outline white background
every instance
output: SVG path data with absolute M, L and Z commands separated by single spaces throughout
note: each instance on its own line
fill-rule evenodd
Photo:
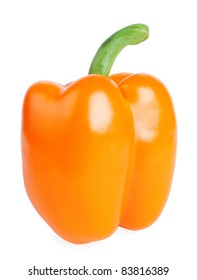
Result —
M 167 276 L 136 276 L 135 279 L 196 279 L 197 255 L 197 159 L 197 94 L 196 79 L 197 51 L 196 29 L 197 25 L 196 8 L 196 1 L 167 0 L 163 1 L 145 0 L 97 1 L 85 0 L 79 1 L 53 0 L 17 0 L 0 0 L 0 134 L 0 253 L 1 257 L 0 274 L 1 279 L 47 279 L 51 277 L 39 276 L 28 276 L 26 271 L 34 265 L 41 268 L 52 266 L 54 268 L 65 268 L 69 266 L 79 268 L 84 265 L 90 268 L 105 268 L 120 269 L 121 266 L 169 266 L 170 270 Z M 127 47 L 119 56 L 114 65 L 111 73 L 124 71 L 149 73 L 158 77 L 165 83 L 171 93 L 176 111 L 178 126 L 178 146 L 176 166 L 171 194 L 164 211 L 157 222 L 146 230 L 134 232 L 119 228 L 112 236 L 102 241 L 81 245 L 74 245 L 59 238 L 38 215 L 28 200 L 23 183 L 21 163 L 20 138 L 21 109 L 24 96 L 27 89 L 33 82 L 44 79 L 64 83 L 74 80 L 86 75 L 92 58 L 100 44 L 110 35 L 117 30 L 132 23 L 146 23 L 150 29 L 150 38 L 140 45 Z M 102 277 L 112 279 L 133 279 L 119 274 L 115 274 L 111 277 Z M 52 279 L 67 279 L 62 276 L 53 276 Z M 87 277 L 73 277 L 69 276 L 73 279 L 90 279 Z M 95 276 L 91 279 L 103 279 Z

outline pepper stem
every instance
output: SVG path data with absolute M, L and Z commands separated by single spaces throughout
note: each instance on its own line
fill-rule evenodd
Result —
M 100 74 L 106 76 L 108 76 L 115 60 L 118 55 L 122 50 L 124 48 L 128 45 L 135 45 L 140 43 L 147 39 L 149 35 L 149 30 L 147 26 L 143 24 L 135 24 L 128 26 L 118 31 L 112 35 L 105 41 L 103 43 L 99 48 L 92 61 L 88 74 Z

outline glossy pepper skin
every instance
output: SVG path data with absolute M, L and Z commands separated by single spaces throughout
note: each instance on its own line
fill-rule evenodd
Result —
M 136 230 L 145 228 L 154 222 L 158 218 L 164 207 L 169 194 L 173 175 L 176 153 L 176 140 L 177 136 L 176 121 L 173 105 L 167 89 L 157 78 L 144 74 L 135 74 L 131 75 L 125 74 L 126 78 L 122 79 L 120 75 L 112 75 L 111 78 L 116 81 L 125 99 L 129 102 L 134 120 L 135 138 L 134 164 L 131 171 L 132 175 L 132 179 L 127 196 L 127 202 L 122 216 L 120 221 L 120 225 L 127 228 Z
M 104 42 L 98 51 L 90 67 L 89 75 L 66 86 L 46 81 L 35 83 L 28 90 L 24 99 L 22 115 L 22 152 L 24 181 L 27 193 L 36 210 L 55 232 L 64 239 L 74 243 L 85 243 L 102 239 L 107 237 L 115 231 L 119 225 L 126 228 L 135 230 L 145 228 L 154 222 L 161 213 L 169 194 L 173 174 L 176 151 L 176 121 L 172 102 L 165 86 L 157 79 L 149 75 L 141 74 L 120 73 L 107 77 L 115 58 L 124 46 L 128 45 L 128 35 L 131 39 L 130 44 L 136 44 L 146 39 L 149 31 L 145 25 L 132 25 L 117 32 Z

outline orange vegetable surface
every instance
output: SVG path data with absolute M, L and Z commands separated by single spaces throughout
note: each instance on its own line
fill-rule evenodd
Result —
M 139 24 L 127 27 L 112 35 L 99 49 L 93 61 L 88 75 L 66 86 L 51 82 L 45 81 L 34 83 L 28 90 L 24 99 L 22 114 L 22 152 L 24 181 L 27 193 L 35 209 L 56 233 L 64 239 L 74 243 L 85 243 L 102 239 L 108 237 L 120 226 L 135 230 L 142 229 L 150 225 L 159 217 L 166 203 L 170 190 L 174 168 L 176 151 L 176 121 L 172 101 L 166 88 L 157 78 L 146 74 L 139 74 L 121 73 L 108 76 L 115 58 L 119 52 L 129 42 L 124 43 L 126 35 L 131 37 L 131 44 L 137 44 L 144 40 L 148 37 L 148 28 L 144 25 Z M 117 46 L 122 38 L 121 46 Z M 116 36 L 119 40 L 117 44 Z

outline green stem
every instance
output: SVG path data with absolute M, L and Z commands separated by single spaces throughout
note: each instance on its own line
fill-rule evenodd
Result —
M 108 76 L 115 60 L 118 55 L 122 50 L 124 48 L 128 45 L 134 45 L 138 44 L 147 39 L 149 34 L 149 30 L 147 26 L 143 24 L 135 24 L 128 26 L 118 31 L 111 36 L 105 41 L 103 43 L 98 50 L 93 59 L 88 74 L 100 74 L 106 76 Z

